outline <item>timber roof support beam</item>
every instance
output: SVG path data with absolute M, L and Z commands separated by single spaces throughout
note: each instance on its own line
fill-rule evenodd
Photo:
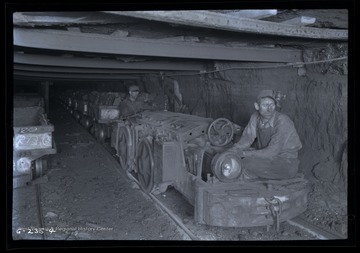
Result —
M 94 58 L 84 58 L 75 56 L 71 57 L 59 56 L 55 56 L 36 54 L 27 54 L 14 52 L 14 63 L 16 64 L 40 66 L 57 67 L 74 68 L 99 69 L 116 70 L 148 70 L 179 71 L 197 71 L 206 70 L 205 64 L 188 61 L 181 61 L 177 62 L 173 61 L 157 61 L 129 62 L 123 62 L 119 60 L 112 59 Z
M 72 74 L 74 73 L 64 73 L 38 72 L 26 71 L 18 70 L 14 70 L 14 73 L 15 79 L 19 77 L 41 78 L 52 79 L 61 79 L 74 80 L 74 79 L 87 80 L 133 80 L 142 78 L 140 76 L 132 75 L 109 74 L 91 74 L 85 73 L 87 74 L 78 73 Z
M 115 37 L 107 35 L 66 31 L 54 30 L 42 30 L 34 29 L 14 28 L 14 45 L 17 46 L 41 49 L 80 52 L 85 52 L 116 55 L 130 55 L 160 57 L 184 58 L 189 59 L 223 60 L 232 61 L 276 62 L 296 62 L 301 61 L 301 50 L 293 49 L 270 48 L 250 47 L 234 47 L 222 45 L 218 45 L 196 42 L 167 42 L 154 39 L 142 39 L 126 37 Z
M 318 39 L 343 40 L 348 40 L 348 30 L 336 29 L 330 29 L 310 27 L 298 26 L 290 24 L 272 22 L 240 17 L 207 11 L 120 11 L 106 11 L 106 13 L 110 13 L 125 16 L 145 19 L 184 25 L 199 27 L 237 32 L 244 32 L 262 34 L 305 38 Z

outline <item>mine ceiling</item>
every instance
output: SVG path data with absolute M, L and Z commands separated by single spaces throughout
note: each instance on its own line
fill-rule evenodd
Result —
M 286 64 L 302 61 L 302 49 L 314 47 L 327 41 L 343 43 L 348 41 L 348 13 L 347 9 L 311 10 L 239 10 L 162 11 L 109 11 L 87 12 L 14 12 L 13 20 L 14 78 L 33 80 L 52 79 L 59 80 L 113 80 L 138 78 L 142 76 L 161 72 L 172 73 L 198 73 L 209 69 L 209 63 L 215 61 L 225 61 Z

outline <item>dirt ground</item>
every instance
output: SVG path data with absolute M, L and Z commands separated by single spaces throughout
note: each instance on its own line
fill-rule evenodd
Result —
M 192 240 L 183 230 L 178 228 L 174 221 L 157 206 L 153 202 L 150 197 L 142 192 L 137 185 L 121 172 L 115 163 L 105 152 L 90 134 L 83 129 L 69 114 L 58 107 L 54 107 L 52 114 L 56 116 L 50 119 L 55 126 L 54 134 L 57 147 L 57 154 L 48 157 L 48 169 L 45 176 L 36 180 L 31 185 L 13 190 L 12 236 L 14 240 L 43 240 L 90 241 L 111 240 L 120 245 L 141 245 L 141 241 L 152 241 L 160 244 L 169 241 L 180 244 Z M 235 242 L 254 241 L 269 241 L 280 240 L 287 241 L 318 240 L 316 237 L 290 225 L 285 222 L 281 224 L 280 231 L 276 231 L 272 228 L 219 228 L 195 224 L 193 218 L 193 208 L 183 200 L 175 190 L 171 188 L 166 192 L 157 196 L 168 207 L 177 211 L 180 218 L 202 241 L 231 241 Z M 329 196 L 325 197 L 320 185 L 313 181 L 313 190 L 309 197 L 309 208 L 304 215 L 316 224 L 338 232 L 347 237 L 347 212 L 340 200 L 336 201 Z M 36 195 L 38 191 L 42 208 L 40 214 L 36 207 L 37 202 Z

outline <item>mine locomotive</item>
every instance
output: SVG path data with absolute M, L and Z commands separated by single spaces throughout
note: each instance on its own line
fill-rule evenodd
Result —
M 293 179 L 283 180 L 241 180 L 242 170 L 241 159 L 234 153 L 226 152 L 227 149 L 233 145 L 234 135 L 241 134 L 241 127 L 224 118 L 212 119 L 186 114 L 167 111 L 146 111 L 126 119 L 117 120 L 111 135 L 111 146 L 115 148 L 119 159 L 120 165 L 124 171 L 136 175 L 141 187 L 145 192 L 158 194 L 166 191 L 167 187 L 171 185 L 186 198 L 188 202 L 194 206 L 195 217 L 196 223 L 226 227 L 247 227 L 277 225 L 282 221 L 288 220 L 304 212 L 307 207 L 307 195 L 309 191 L 308 181 L 300 174 Z

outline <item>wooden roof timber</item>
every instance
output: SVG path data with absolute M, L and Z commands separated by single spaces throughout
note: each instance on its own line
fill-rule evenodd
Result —
M 205 11 L 119 11 L 106 11 L 105 13 L 117 14 L 118 15 L 145 19 L 172 23 L 191 26 L 231 31 L 236 32 L 245 32 L 270 35 L 284 36 L 317 39 L 342 40 L 348 40 L 348 30 L 340 29 L 330 29 L 299 26 L 285 23 L 279 23 L 253 19 L 233 16 L 220 13 Z
M 312 17 L 302 16 L 280 22 L 284 24 L 301 25 L 303 26 L 313 24 L 316 22 L 316 18 Z
M 262 10 L 240 10 L 227 12 L 226 15 L 230 15 L 238 17 L 256 19 L 260 19 L 277 15 L 277 10 L 275 9 L 264 9 Z
M 301 50 L 294 49 L 272 48 L 250 47 L 246 46 L 242 47 L 236 47 L 206 43 L 195 42 L 168 42 L 154 39 L 150 39 L 125 37 L 116 37 L 107 35 L 55 30 L 14 28 L 14 45 L 17 46 L 41 49 L 57 50 L 77 52 L 85 52 L 116 55 L 129 55 L 178 58 L 236 61 L 275 62 L 298 62 L 302 60 Z
M 48 66 L 20 64 L 15 63 L 14 66 L 14 70 L 28 71 L 35 72 L 42 72 L 65 73 L 76 73 L 81 74 L 79 73 L 101 74 L 140 74 L 138 75 L 147 74 L 159 74 L 160 71 L 165 71 L 163 70 L 148 70 L 140 69 L 136 70 L 132 69 L 120 69 L 92 68 L 87 68 L 79 67 L 81 68 L 71 67 L 66 67 Z M 185 71 L 187 72 L 194 73 L 196 71 Z M 167 71 L 172 73 L 175 71 Z
M 87 58 L 75 56 L 70 57 L 60 56 L 55 56 L 36 54 L 27 54 L 14 52 L 14 63 L 30 66 L 38 66 L 42 67 L 46 66 L 53 67 L 76 68 L 96 69 L 121 70 L 153 70 L 176 71 L 195 71 L 206 70 L 206 65 L 200 62 L 184 61 L 154 61 L 150 60 L 139 62 L 123 62 L 115 59 L 93 58 Z
M 99 12 L 75 12 L 70 11 L 66 12 L 15 12 L 13 15 L 13 24 L 26 27 L 45 26 L 50 26 L 57 25 L 61 26 L 74 25 L 94 25 L 103 24 L 128 23 L 134 22 L 134 18 L 129 17 L 109 15 L 105 13 Z
M 68 79 L 95 80 L 127 80 L 140 79 L 141 77 L 137 75 L 121 74 L 101 74 L 95 73 L 97 74 L 85 73 L 65 73 L 43 72 L 37 72 L 18 70 L 14 70 L 14 76 L 15 78 L 20 77 L 39 78 L 44 79 L 42 78 L 61 79 Z

